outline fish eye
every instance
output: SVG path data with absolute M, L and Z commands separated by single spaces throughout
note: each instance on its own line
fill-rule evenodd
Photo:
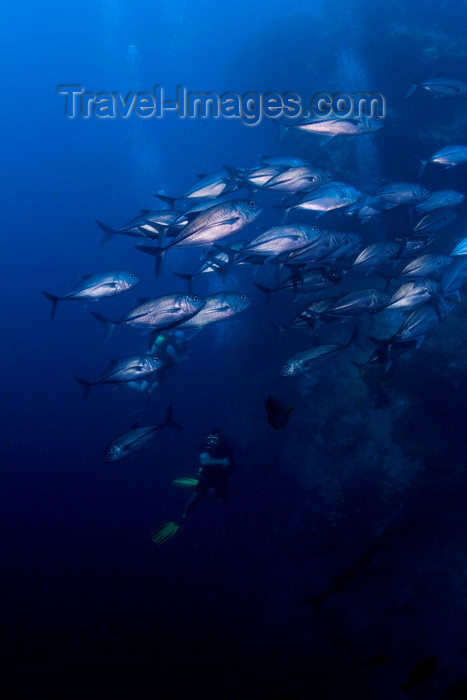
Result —
M 195 302 L 199 300 L 199 297 L 196 295 L 195 294 L 192 298 L 192 301 L 196 301 Z
M 241 299 L 244 300 L 246 299 L 246 296 L 243 292 L 240 296 Z
M 129 277 L 132 278 L 134 278 L 135 275 L 132 273 L 130 273 Z
M 318 227 L 316 226 L 312 226 L 312 230 L 315 231 L 319 230 L 318 229 Z
M 249 202 L 249 206 L 252 208 L 256 208 L 256 202 L 254 200 L 250 200 Z
M 283 368 L 284 371 L 289 371 L 291 366 L 290 365 L 289 363 L 286 363 Z

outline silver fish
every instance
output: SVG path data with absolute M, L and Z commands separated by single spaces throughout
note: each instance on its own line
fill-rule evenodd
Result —
M 395 342 L 402 342 L 417 339 L 420 346 L 426 334 L 431 330 L 437 327 L 446 317 L 449 312 L 453 307 L 452 301 L 444 299 L 444 305 L 433 306 L 430 304 L 425 304 L 416 308 L 407 318 L 403 323 L 393 339 Z
M 287 259 L 287 265 L 302 265 L 320 261 L 324 259 L 330 260 L 335 253 L 343 246 L 349 242 L 348 238 L 349 234 L 345 232 L 330 230 L 323 230 L 320 234 L 313 242 L 303 248 L 291 252 Z
M 456 220 L 457 216 L 456 212 L 452 211 L 450 208 L 444 207 L 445 208 L 440 208 L 426 214 L 417 224 L 414 228 L 414 233 L 420 233 L 424 234 L 437 232 L 449 225 Z
M 191 187 L 179 198 L 171 197 L 161 193 L 156 194 L 157 197 L 171 206 L 180 201 L 201 198 L 211 198 L 232 192 L 238 189 L 239 185 L 236 179 L 233 178 L 224 170 L 209 174 L 200 174 L 196 183 Z
M 244 293 L 235 291 L 227 291 L 204 297 L 205 304 L 198 313 L 186 321 L 178 325 L 178 329 L 199 329 L 209 324 L 225 320 L 234 316 L 246 310 L 250 306 L 251 301 Z
M 143 210 L 140 215 L 133 219 L 124 226 L 118 229 L 114 229 L 98 220 L 95 221 L 104 233 L 104 237 L 100 243 L 104 243 L 111 239 L 114 235 L 119 234 L 140 238 L 158 239 L 168 226 L 172 225 L 182 213 L 174 210 L 162 209 L 164 210 Z
M 306 119 L 289 127 L 282 127 L 283 132 L 291 129 L 295 129 L 307 133 L 320 135 L 324 137 L 321 142 L 323 145 L 336 136 L 341 135 L 345 135 L 352 136 L 362 134 L 372 133 L 382 128 L 383 124 L 382 119 L 362 116 L 363 117 L 339 118 L 332 117 L 321 119 Z
M 118 461 L 149 445 L 153 439 L 157 431 L 167 426 L 181 430 L 181 426 L 173 421 L 173 415 L 172 406 L 169 406 L 164 423 L 146 426 L 140 426 L 138 422 L 134 424 L 130 430 L 114 439 L 106 448 L 104 452 L 104 461 L 110 462 L 113 461 Z
M 451 254 L 452 255 L 454 256 L 465 255 L 467 254 L 467 237 L 462 239 L 461 239 L 454 248 Z
M 185 247 L 209 245 L 221 239 L 229 236 L 245 227 L 256 219 L 262 211 L 254 201 L 240 200 L 230 200 L 219 204 L 215 205 L 198 214 L 191 222 L 187 224 L 167 247 Z
M 54 318 L 58 302 L 65 300 L 76 300 L 95 301 L 120 294 L 133 288 L 141 279 L 133 273 L 122 271 L 102 273 L 81 276 L 82 281 L 70 292 L 63 296 L 56 296 L 44 291 L 42 293 L 52 304 L 51 318 Z
M 421 169 L 419 173 L 419 177 L 421 175 L 426 165 L 430 163 L 442 165 L 448 169 L 467 162 L 467 146 L 454 144 L 443 147 L 439 150 L 431 157 L 425 160 L 421 159 Z
M 102 315 L 95 312 L 91 313 L 96 319 L 105 325 L 106 329 L 105 342 L 109 339 L 116 325 L 126 325 L 144 329 L 148 328 L 158 330 L 172 328 L 196 314 L 204 305 L 204 300 L 196 295 L 175 293 L 147 300 L 128 312 L 117 321 L 113 321 Z
M 354 344 L 357 337 L 358 329 L 356 328 L 353 332 L 349 342 L 345 344 L 341 344 L 317 345 L 294 356 L 286 362 L 281 371 L 281 376 L 298 376 L 302 374 L 307 374 L 323 366 L 335 357 L 335 355 Z
M 414 282 L 408 282 L 400 286 L 390 297 L 385 306 L 386 310 L 408 310 L 427 302 L 438 293 L 440 285 L 432 279 L 421 279 Z
M 440 285 L 445 295 L 450 294 L 456 294 L 459 300 L 460 298 L 459 291 L 467 282 L 467 259 L 463 256 L 456 256 L 452 263 L 448 267 L 445 271 L 441 279 Z
M 364 270 L 368 273 L 374 270 L 378 267 L 396 258 L 401 249 L 402 244 L 392 241 L 381 241 L 369 245 L 362 250 L 352 264 L 352 269 Z
M 356 188 L 346 183 L 338 181 L 331 181 L 320 186 L 308 193 L 302 196 L 296 204 L 286 204 L 279 206 L 288 210 L 295 209 L 323 213 L 350 205 L 363 197 L 362 193 Z
M 388 301 L 389 295 L 380 289 L 370 288 L 371 289 L 356 290 L 345 295 L 339 299 L 333 304 L 326 309 L 326 314 L 341 316 L 355 316 L 367 313 L 375 313 L 382 309 Z
M 454 190 L 438 190 L 431 193 L 428 198 L 420 202 L 415 205 L 415 211 L 422 213 L 428 213 L 442 207 L 450 207 L 457 206 L 463 202 L 465 198 L 465 195 Z
M 394 182 L 380 188 L 377 192 L 376 196 L 390 203 L 398 205 L 415 203 L 425 199 L 430 195 L 430 191 L 426 188 L 418 183 L 406 182 Z
M 370 195 L 364 197 L 348 207 L 344 213 L 348 215 L 355 215 L 364 222 L 369 221 L 372 217 L 397 206 L 396 204 L 382 200 L 376 196 L 368 196 Z
M 178 248 L 198 246 L 208 246 L 241 230 L 254 221 L 261 214 L 262 209 L 258 207 L 254 201 L 242 200 L 228 200 L 228 201 L 217 204 L 201 212 L 180 231 L 165 247 L 153 246 L 137 246 L 138 249 L 155 257 L 155 271 L 158 276 L 165 252 L 171 248 Z
M 292 167 L 276 175 L 267 181 L 262 187 L 262 189 L 275 191 L 290 192 L 301 192 L 309 190 L 318 186 L 330 180 L 330 173 L 326 170 L 309 166 L 299 166 L 297 167 Z
M 414 259 L 405 266 L 400 273 L 400 276 L 405 277 L 419 278 L 432 277 L 440 277 L 445 269 L 452 261 L 452 257 L 446 255 L 433 253 L 429 253 L 420 256 Z
M 99 384 L 120 383 L 124 383 L 142 379 L 152 374 L 162 367 L 163 363 L 158 357 L 146 354 L 134 356 L 118 360 L 111 361 L 109 368 L 95 381 L 89 381 L 80 377 L 75 377 L 76 381 L 83 386 L 83 401 L 87 398 L 91 387 Z
M 452 78 L 434 77 L 420 83 L 413 83 L 410 87 L 406 95 L 407 98 L 414 92 L 417 87 L 424 89 L 430 93 L 435 97 L 467 97 L 467 82 L 466 82 Z
M 322 233 L 317 227 L 309 225 L 296 223 L 298 224 L 282 225 L 273 227 L 269 229 L 245 246 L 237 258 L 242 259 L 245 255 L 256 254 L 270 256 L 274 256 L 300 249 L 311 244 L 319 238 Z

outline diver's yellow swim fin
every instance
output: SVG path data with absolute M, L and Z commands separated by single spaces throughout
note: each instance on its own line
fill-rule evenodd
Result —
M 185 477 L 181 477 L 173 480 L 172 483 L 177 485 L 186 486 L 196 486 L 198 483 L 198 479 Z
M 179 529 L 179 525 L 173 521 L 169 521 L 152 533 L 151 537 L 153 542 L 157 545 L 161 545 L 174 536 Z

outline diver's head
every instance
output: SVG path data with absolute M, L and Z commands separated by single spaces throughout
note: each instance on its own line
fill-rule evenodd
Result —
M 207 436 L 205 441 L 207 445 L 213 447 L 219 445 L 222 441 L 224 439 L 220 430 L 216 429 L 215 429 L 210 431 L 210 432 Z

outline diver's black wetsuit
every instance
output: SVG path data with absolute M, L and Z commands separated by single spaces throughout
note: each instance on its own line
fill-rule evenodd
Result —
M 198 483 L 194 491 L 201 496 L 205 494 L 211 487 L 214 491 L 215 495 L 224 501 L 228 495 L 228 480 L 235 468 L 235 464 L 231 448 L 227 440 L 225 439 L 218 444 L 214 445 L 205 444 L 202 449 L 200 454 L 207 453 L 210 458 L 218 460 L 224 459 L 228 459 L 230 463 L 227 467 L 220 464 L 202 464 L 198 472 Z

